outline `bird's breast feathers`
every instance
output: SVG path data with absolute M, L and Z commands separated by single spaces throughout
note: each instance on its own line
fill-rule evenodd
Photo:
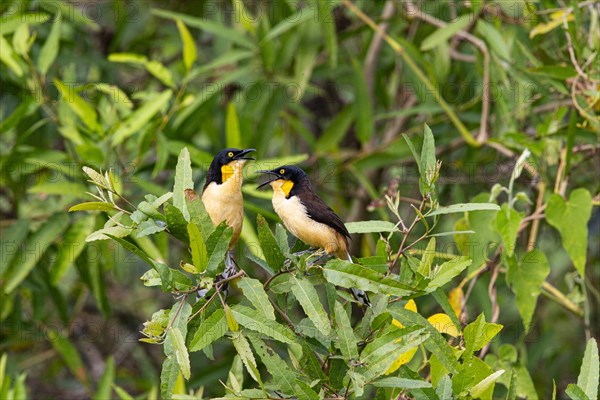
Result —
M 202 195 L 202 200 L 207 211 L 212 221 L 215 226 L 224 221 L 234 229 L 234 236 L 239 234 L 243 220 L 243 197 L 241 191 L 241 177 L 238 184 L 235 175 L 219 185 L 215 182 L 211 182 L 205 189 Z

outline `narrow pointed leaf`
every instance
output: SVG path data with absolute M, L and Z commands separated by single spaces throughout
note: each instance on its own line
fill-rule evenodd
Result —
M 238 281 L 237 285 L 242 291 L 244 295 L 252 304 L 255 307 L 256 311 L 262 314 L 268 319 L 275 320 L 275 316 L 274 309 L 269 300 L 269 298 L 262 285 L 261 282 L 256 279 L 245 277 Z
M 291 289 L 294 295 L 311 321 L 312 321 L 315 326 L 323 335 L 328 336 L 331 332 L 331 328 L 329 319 L 324 309 L 322 304 L 319 300 L 318 294 L 312 283 L 305 279 L 293 276 L 289 279 L 292 283 Z

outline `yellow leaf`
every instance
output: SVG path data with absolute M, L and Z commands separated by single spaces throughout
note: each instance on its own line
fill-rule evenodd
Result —
M 417 307 L 415 301 L 412 299 L 410 299 L 406 304 L 404 308 L 411 311 L 416 312 L 417 312 Z
M 416 353 L 418 348 L 416 347 L 406 352 L 401 354 L 392 364 L 386 372 L 385 374 L 387 375 L 392 373 L 396 371 L 400 366 L 406 364 L 411 361 L 414 356 Z
M 459 333 L 457 329 L 453 323 L 448 315 L 443 313 L 439 313 L 431 316 L 427 319 L 428 321 L 438 332 L 448 334 L 454 337 L 457 337 Z
M 460 317 L 460 315 L 462 307 L 463 295 L 463 291 L 461 287 L 458 287 L 451 290 L 448 295 L 450 304 L 455 313 L 457 317 Z
M 557 11 L 550 15 L 551 20 L 548 22 L 539 24 L 533 28 L 530 32 L 529 37 L 532 38 L 536 36 L 541 34 L 545 34 L 551 31 L 559 26 L 563 23 L 565 11 Z M 566 18 L 567 21 L 573 21 L 574 19 L 573 14 L 569 13 Z

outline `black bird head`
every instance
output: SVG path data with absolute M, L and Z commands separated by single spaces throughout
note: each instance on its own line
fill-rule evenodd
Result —
M 301 168 L 291 165 L 286 165 L 270 170 L 260 170 L 257 172 L 272 175 L 270 179 L 258 186 L 257 189 L 277 181 L 281 181 L 281 187 L 287 197 L 289 197 L 291 192 L 294 187 L 298 188 L 299 187 L 306 184 L 310 187 L 310 184 L 308 176 Z
M 247 160 L 253 160 L 255 159 L 246 155 L 257 150 L 251 148 L 243 150 L 234 148 L 226 148 L 215 155 L 208 170 L 205 187 L 212 182 L 216 182 L 217 184 L 221 184 L 225 182 L 234 175 L 236 169 L 241 169 Z

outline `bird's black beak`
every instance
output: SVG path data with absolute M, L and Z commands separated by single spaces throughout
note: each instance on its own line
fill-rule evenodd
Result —
M 243 150 L 237 154 L 232 158 L 235 160 L 255 160 L 254 158 L 250 157 L 246 157 L 246 155 L 252 152 L 255 152 L 256 150 L 252 148 L 247 149 Z
M 273 171 L 267 170 L 260 170 L 256 172 L 260 173 L 274 175 L 274 178 L 270 179 L 263 183 L 258 186 L 257 189 L 259 189 L 279 179 L 282 179 L 282 176 L 277 173 Z

